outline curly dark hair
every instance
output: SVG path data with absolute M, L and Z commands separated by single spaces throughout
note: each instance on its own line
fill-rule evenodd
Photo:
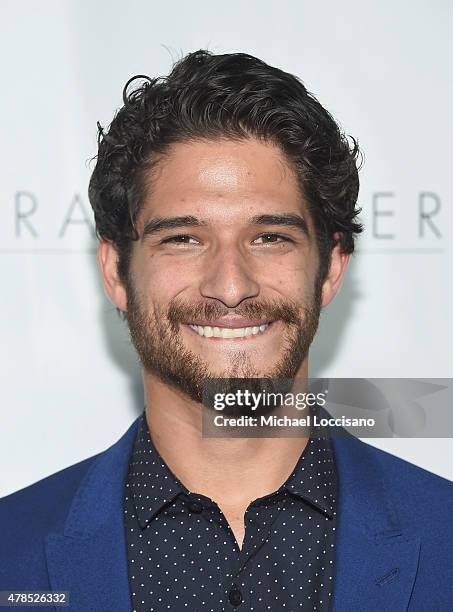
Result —
M 168 76 L 154 78 L 138 75 L 127 81 L 123 91 L 124 105 L 116 114 L 107 131 L 98 124 L 98 155 L 89 186 L 89 198 L 94 212 L 97 238 L 111 241 L 118 250 L 118 275 L 127 283 L 132 241 L 139 238 L 135 224 L 146 194 L 147 176 L 172 144 L 190 140 L 225 137 L 233 139 L 257 138 L 278 145 L 295 169 L 315 227 L 320 258 L 318 281 L 324 279 L 329 268 L 331 251 L 337 242 L 333 235 L 339 231 L 342 252 L 352 253 L 354 249 L 354 234 L 363 231 L 363 225 L 355 220 L 361 209 L 356 208 L 359 186 L 358 170 L 360 153 L 357 141 L 344 135 L 333 118 L 296 77 L 247 54 L 239 53 L 215 55 L 205 50 L 198 50 L 177 61 Z M 128 93 L 131 82 L 140 78 L 141 85 Z

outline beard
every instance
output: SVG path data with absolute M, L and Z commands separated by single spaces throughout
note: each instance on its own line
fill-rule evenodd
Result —
M 299 304 L 290 300 L 281 301 L 263 300 L 243 304 L 232 310 L 217 302 L 195 304 L 173 299 L 165 310 L 155 304 L 149 309 L 143 305 L 130 279 L 127 284 L 127 308 L 126 317 L 132 342 L 145 371 L 154 374 L 163 382 L 178 390 L 196 402 L 203 403 L 203 395 L 207 380 L 226 379 L 221 392 L 237 389 L 237 385 L 230 379 L 268 379 L 273 389 L 273 380 L 293 380 L 306 357 L 318 326 L 321 309 L 322 284 L 317 278 L 310 303 Z M 205 360 L 184 345 L 181 335 L 180 324 L 199 319 L 210 321 L 232 314 L 260 320 L 277 321 L 284 324 L 281 342 L 281 355 L 277 363 L 267 369 L 259 370 L 253 366 L 249 350 L 233 350 L 228 368 L 215 372 Z

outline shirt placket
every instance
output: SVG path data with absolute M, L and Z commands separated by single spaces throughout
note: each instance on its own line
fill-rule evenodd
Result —
M 216 503 L 202 495 L 187 492 L 180 498 L 190 512 L 202 516 L 210 526 L 210 534 L 213 539 L 218 535 L 220 540 L 217 545 L 222 547 L 222 537 L 226 543 L 229 541 L 231 545 L 228 549 L 229 556 L 232 560 L 227 564 L 225 561 L 225 571 L 223 583 L 224 585 L 221 599 L 227 602 L 222 610 L 231 610 L 240 605 L 243 601 L 241 594 L 231 586 L 238 567 L 240 563 L 240 550 L 235 539 L 234 534 L 224 515 Z M 219 533 L 213 533 L 218 527 Z M 230 602 L 234 602 L 234 607 Z
M 225 589 L 226 605 L 225 610 L 237 610 L 250 608 L 254 598 L 254 593 L 243 576 L 244 570 L 249 568 L 254 559 L 269 540 L 273 526 L 283 509 L 286 497 L 284 493 L 276 493 L 249 505 L 244 515 L 245 533 L 242 549 L 238 550 L 238 559 L 230 580 L 226 582 Z

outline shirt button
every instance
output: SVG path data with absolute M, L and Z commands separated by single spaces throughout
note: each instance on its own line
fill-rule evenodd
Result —
M 193 501 L 188 503 L 188 507 L 191 512 L 196 513 L 200 513 L 203 511 L 203 507 L 201 503 L 196 501 Z
M 241 592 L 237 588 L 233 588 L 229 593 L 228 597 L 230 602 L 234 607 L 238 606 L 242 603 L 243 599 Z

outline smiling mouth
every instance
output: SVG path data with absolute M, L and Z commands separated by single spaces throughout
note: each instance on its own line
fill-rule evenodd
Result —
M 271 322 L 257 326 L 237 327 L 232 328 L 212 326 L 206 326 L 191 324 L 187 326 L 200 336 L 208 338 L 234 339 L 239 338 L 248 338 L 261 335 L 274 323 L 272 322 Z

